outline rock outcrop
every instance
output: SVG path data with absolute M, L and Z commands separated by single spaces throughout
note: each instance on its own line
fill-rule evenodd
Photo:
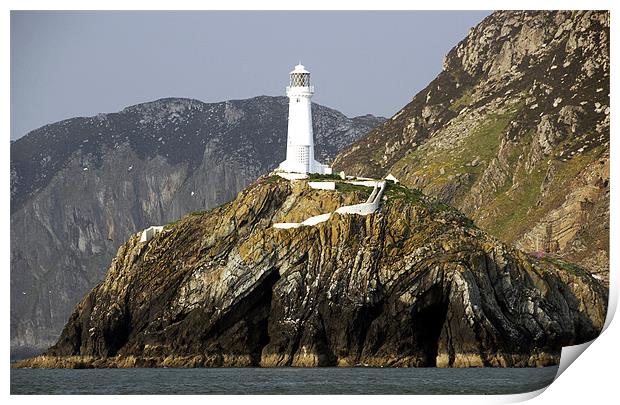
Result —
M 407 188 L 389 182 L 379 212 L 367 216 L 334 214 L 328 221 L 316 225 L 287 230 L 273 228 L 273 223 L 294 221 L 367 199 L 369 188 L 339 183 L 335 191 L 317 190 L 273 176 L 260 178 L 231 202 L 206 213 L 194 213 L 168 226 L 147 243 L 139 243 L 139 234 L 133 235 L 119 250 L 104 280 L 77 305 L 57 343 L 42 356 L 19 363 L 20 367 L 295 366 L 428 366 L 451 367 L 490 366 L 543 366 L 557 363 L 561 346 L 581 343 L 596 337 L 604 324 L 608 292 L 602 283 L 581 268 L 553 259 L 532 257 L 489 236 L 458 211 Z
M 445 58 L 443 71 L 406 106 L 383 124 L 338 155 L 334 163 L 335 169 L 358 175 L 379 176 L 392 173 L 403 183 L 421 190 L 459 208 L 484 229 L 503 240 L 529 251 L 564 258 L 582 264 L 604 280 L 608 279 L 609 231 L 609 11 L 502 11 L 495 12 L 470 31 L 466 38 L 451 50 Z
M 67 120 L 40 128 L 11 144 L 11 350 L 13 355 L 45 349 L 55 341 L 73 308 L 80 298 L 100 281 L 119 247 L 131 234 L 149 226 L 170 222 L 190 212 L 211 208 L 233 199 L 240 190 L 259 176 L 273 169 L 285 157 L 287 105 L 286 97 L 257 97 L 252 99 L 209 104 L 187 99 L 165 99 L 129 107 L 120 112 Z M 338 151 L 384 120 L 371 116 L 348 118 L 334 110 L 315 104 L 313 108 L 317 155 L 323 162 L 333 158 Z

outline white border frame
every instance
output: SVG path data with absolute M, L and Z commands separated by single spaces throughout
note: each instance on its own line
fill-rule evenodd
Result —
M 61 10 L 134 10 L 138 9 L 161 10 L 199 10 L 203 9 L 222 10 L 264 10 L 450 10 L 488 10 L 499 6 L 503 9 L 611 9 L 611 89 L 615 88 L 616 77 L 615 61 L 618 56 L 616 42 L 618 25 L 613 23 L 618 2 L 598 0 L 583 1 L 531 0 L 497 2 L 474 0 L 466 2 L 439 0 L 421 3 L 394 0 L 345 2 L 337 0 L 318 0 L 310 2 L 294 2 L 282 0 L 267 0 L 259 2 L 247 0 L 233 0 L 213 2 L 190 0 L 160 1 L 118 0 L 81 2 L 76 0 L 61 0 L 53 2 L 40 0 L 8 0 L 3 3 L 5 10 L 1 17 L 2 37 L 1 47 L 5 62 L 1 64 L 4 91 L 2 115 L 6 135 L 10 138 L 10 64 L 6 62 L 10 56 L 10 10 L 56 9 Z M 618 322 L 612 323 L 617 304 L 618 294 L 617 272 L 618 252 L 610 248 L 610 297 L 608 315 L 604 332 L 591 343 L 571 348 L 562 356 L 563 363 L 569 356 L 573 361 L 589 346 L 588 355 L 582 356 L 546 389 L 526 394 L 491 396 L 390 396 L 386 398 L 374 396 L 273 396 L 233 397 L 227 396 L 183 397 L 183 401 L 201 403 L 205 401 L 250 401 L 258 403 L 313 403 L 320 401 L 367 403 L 387 402 L 409 404 L 420 399 L 424 403 L 451 403 L 468 404 L 517 402 L 534 398 L 534 402 L 553 401 L 572 403 L 580 401 L 608 403 L 616 392 L 615 363 L 619 358 L 616 343 L 620 341 Z M 6 342 L 2 354 L 5 366 L 4 391 L 8 397 L 10 391 L 9 352 L 10 330 L 9 326 L 10 282 L 9 262 L 10 258 L 9 235 L 5 233 L 2 237 L 2 254 L 5 265 L 5 282 L 3 286 L 4 311 L 1 325 Z M 3 213 L 1 225 L 6 229 L 10 229 L 9 148 L 2 148 L 2 166 L 0 173 L 4 185 L 2 203 Z M 617 188 L 613 180 L 611 184 L 610 231 L 610 246 L 618 246 L 617 214 L 612 208 L 618 200 Z M 79 396 L 46 396 L 40 399 L 52 403 L 76 403 L 85 400 Z M 169 402 L 172 398 L 152 396 L 142 396 L 137 400 Z M 611 159 L 611 177 L 618 178 L 618 160 Z M 26 396 L 11 396 L 10 401 L 28 403 L 33 399 Z M 109 402 L 110 398 L 99 396 L 89 400 L 99 403 Z M 114 399 L 135 401 L 132 395 Z M 615 155 L 615 142 L 610 143 L 611 156 Z M 616 95 L 611 90 L 611 105 L 615 105 Z M 611 110 L 612 136 L 614 131 L 613 120 L 615 108 Z

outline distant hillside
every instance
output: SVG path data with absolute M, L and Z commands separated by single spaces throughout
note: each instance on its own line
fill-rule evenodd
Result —
M 42 127 L 11 143 L 11 348 L 13 354 L 41 350 L 56 340 L 73 307 L 85 293 L 101 281 L 119 246 L 132 234 L 150 225 L 168 223 L 189 212 L 208 209 L 230 200 L 251 181 L 274 168 L 285 156 L 288 98 L 263 96 L 250 99 L 208 104 L 188 99 L 165 99 L 129 107 L 120 112 L 67 120 Z M 313 113 L 317 158 L 325 161 L 385 120 L 372 116 L 348 118 L 337 111 L 314 104 Z
M 495 12 L 470 31 L 466 38 L 451 50 L 445 58 L 443 71 L 407 105 L 386 122 L 339 154 L 334 164 L 336 170 L 375 176 L 392 173 L 406 185 L 417 188 L 459 208 L 485 230 L 525 250 L 539 254 L 560 256 L 584 265 L 603 279 L 607 279 L 609 262 L 609 105 L 609 13 L 604 11 L 543 11 L 537 12 L 503 11 Z

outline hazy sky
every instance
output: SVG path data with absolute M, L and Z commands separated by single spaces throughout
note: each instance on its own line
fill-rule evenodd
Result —
M 91 116 L 101 112 L 116 112 L 129 105 L 167 97 L 186 97 L 211 102 L 265 95 L 283 95 L 289 72 L 299 60 L 311 71 L 316 93 L 313 100 L 351 116 L 367 114 L 391 116 L 440 72 L 443 56 L 490 12 L 483 11 L 327 12 L 220 12 L 206 11 L 184 12 L 11 12 L 11 138 L 15 139 L 42 125 L 77 116 Z

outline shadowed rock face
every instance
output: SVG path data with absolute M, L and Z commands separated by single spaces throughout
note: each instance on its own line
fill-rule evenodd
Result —
M 458 211 L 431 201 L 421 194 L 389 183 L 380 212 L 366 216 L 334 214 L 328 221 L 315 226 L 286 230 L 273 229 L 272 223 L 317 213 L 316 201 L 325 201 L 325 209 L 366 198 L 355 190 L 337 191 L 312 190 L 276 177 L 263 177 L 241 193 L 234 201 L 206 213 L 186 216 L 144 245 L 135 234 L 120 248 L 105 279 L 76 306 L 57 343 L 42 357 L 26 361 L 20 366 L 101 367 L 156 366 L 346 366 L 361 364 L 377 366 L 536 366 L 556 364 L 562 346 L 581 343 L 596 337 L 604 324 L 607 296 L 602 284 L 581 268 L 548 259 L 537 259 L 507 246 L 477 228 Z
M 148 226 L 169 223 L 192 211 L 208 209 L 233 199 L 240 190 L 260 175 L 272 169 L 285 158 L 287 101 L 285 97 L 259 97 L 251 99 L 209 104 L 187 99 L 165 99 L 129 107 L 120 112 L 67 120 L 40 128 L 11 144 L 11 348 L 13 355 L 25 350 L 43 350 L 55 341 L 73 308 L 80 298 L 101 280 L 119 246 L 133 233 Z M 313 111 L 318 160 L 324 161 L 384 120 L 371 116 L 348 118 L 334 110 L 314 104 Z
M 502 11 L 495 12 L 471 30 L 467 36 L 447 54 L 442 72 L 407 105 L 383 124 L 339 154 L 334 163 L 335 169 L 354 174 L 376 176 L 392 173 L 402 182 L 459 208 L 481 227 L 494 235 L 527 251 L 558 256 L 584 265 L 604 280 L 608 279 L 609 231 L 609 13 L 605 11 L 544 11 L 538 12 Z

